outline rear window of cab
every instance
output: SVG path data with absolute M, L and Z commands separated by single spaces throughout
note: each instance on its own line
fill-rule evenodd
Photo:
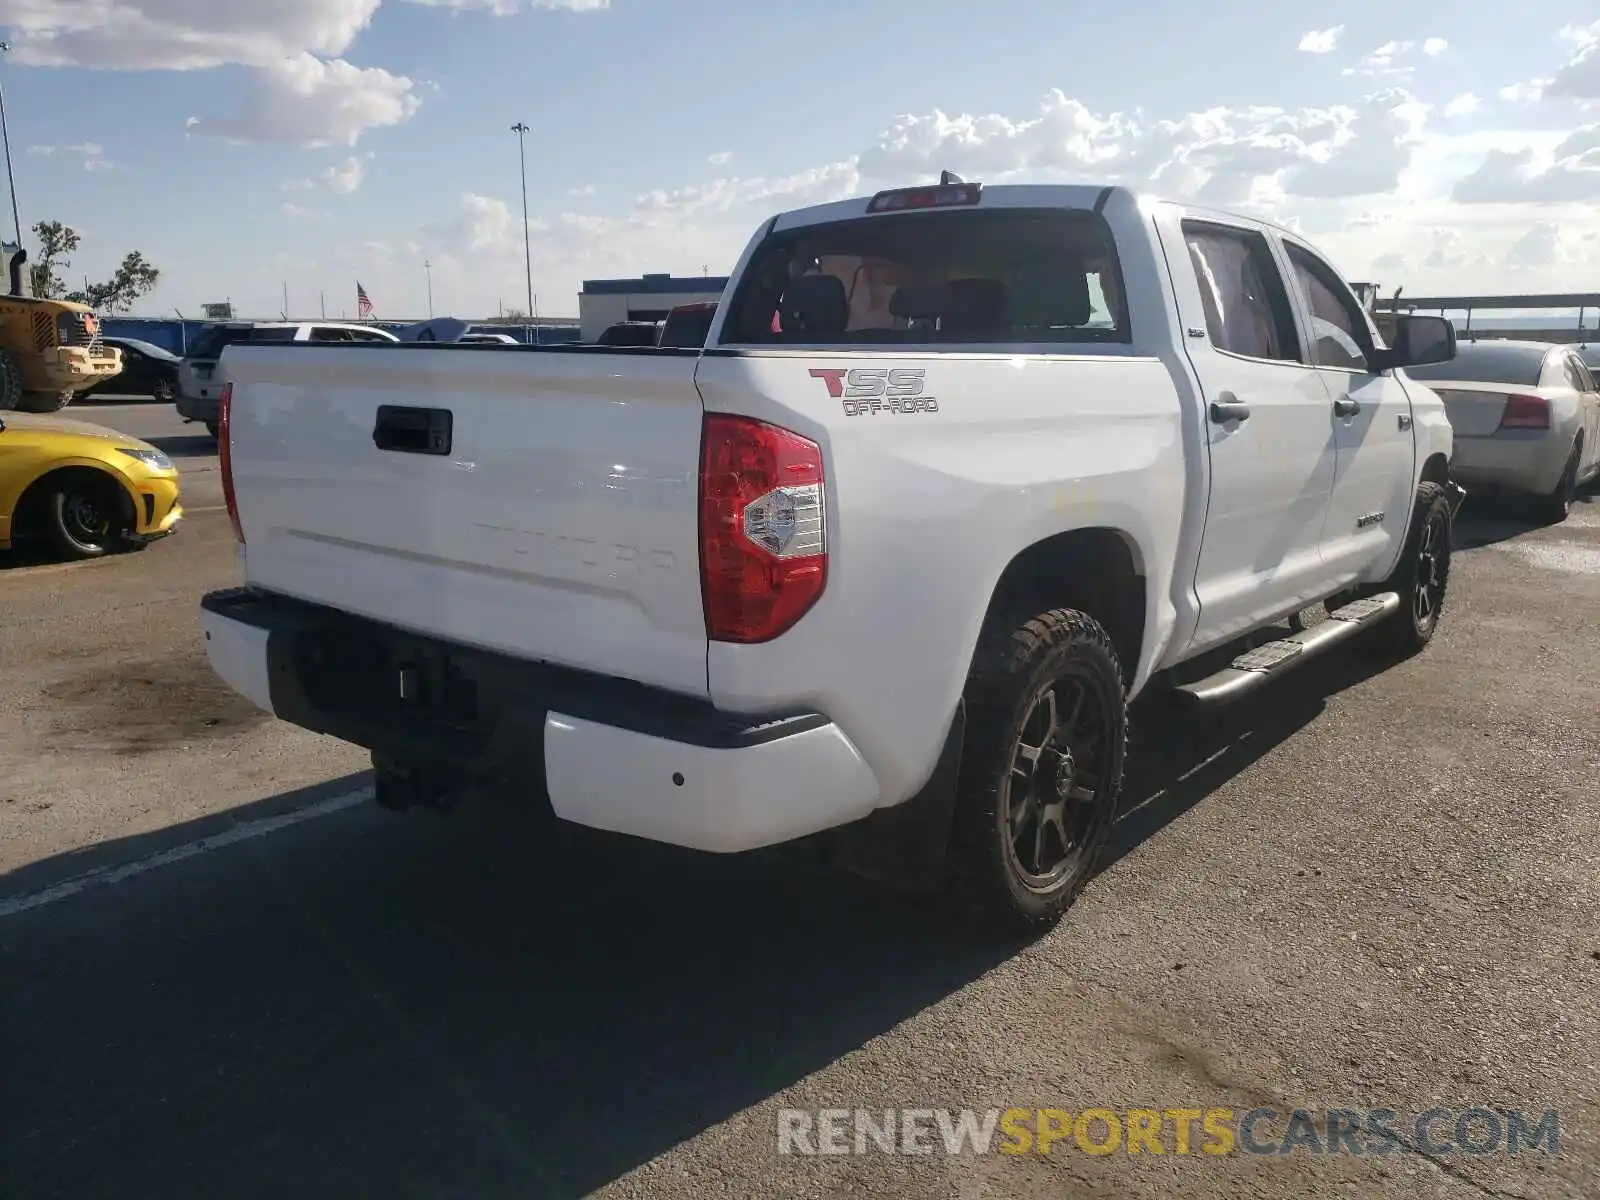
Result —
M 1122 276 L 1109 226 L 1099 214 L 1081 210 L 983 209 L 917 211 L 859 218 L 773 233 L 758 247 L 740 281 L 719 344 L 860 347 L 955 343 L 1008 344 L 1131 342 Z

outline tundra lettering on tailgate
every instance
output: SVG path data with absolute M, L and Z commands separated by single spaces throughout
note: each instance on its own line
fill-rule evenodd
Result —
M 823 380 L 831 397 L 842 400 L 845 416 L 856 416 L 886 412 L 899 414 L 938 413 L 938 405 L 935 397 L 924 395 L 925 370 L 919 369 L 848 368 L 814 368 L 809 371 L 811 378 Z

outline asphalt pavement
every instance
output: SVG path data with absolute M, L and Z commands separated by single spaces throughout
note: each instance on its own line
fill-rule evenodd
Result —
M 979 940 L 927 900 L 893 897 L 777 852 L 722 860 L 468 808 L 447 817 L 386 815 L 365 799 L 361 753 L 256 715 L 209 676 L 197 634 L 197 597 L 235 578 L 212 449 L 157 407 L 79 411 L 181 454 L 189 518 L 177 537 L 139 554 L 77 566 L 0 562 L 0 1197 L 734 1197 L 867 1195 L 917 1197 L 1593 1197 L 1600 1151 L 1600 499 L 1552 530 L 1468 504 L 1444 627 L 1425 655 L 1393 667 L 1353 654 L 1308 665 L 1257 703 L 1188 718 L 1153 700 L 1136 708 L 1132 774 L 1108 864 L 1058 930 L 1030 944 Z M 1387 1157 L 1086 1154 L 1065 1141 L 1052 1154 L 780 1156 L 775 1132 L 779 1109 L 1086 1107 L 1329 1108 L 1560 1110 L 1560 1153 L 1471 1156 L 1410 1145 Z

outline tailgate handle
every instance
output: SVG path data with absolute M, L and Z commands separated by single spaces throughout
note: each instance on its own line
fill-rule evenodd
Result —
M 374 445 L 381 451 L 436 455 L 447 455 L 451 453 L 453 442 L 453 416 L 450 410 L 386 405 L 379 405 L 372 437 Z

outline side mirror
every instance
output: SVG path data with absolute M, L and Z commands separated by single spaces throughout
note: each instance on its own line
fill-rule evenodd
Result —
M 1392 331 L 1385 329 L 1391 343 L 1388 349 L 1376 351 L 1374 367 L 1377 371 L 1447 362 L 1455 358 L 1457 339 L 1453 323 L 1445 317 L 1405 314 L 1392 317 Z

